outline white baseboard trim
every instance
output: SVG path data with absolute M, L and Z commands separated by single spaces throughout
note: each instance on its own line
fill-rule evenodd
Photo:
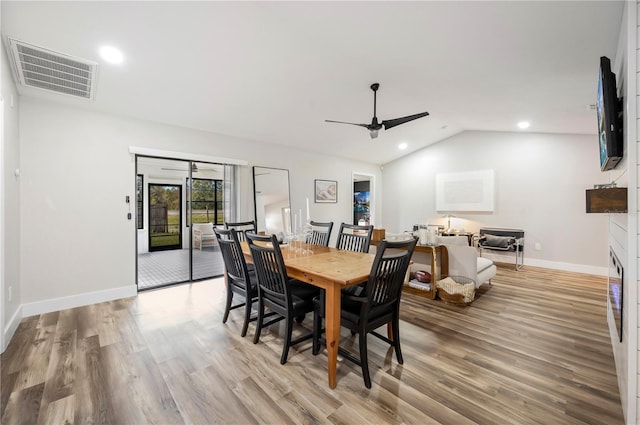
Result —
M 525 266 L 539 267 L 549 269 L 566 271 L 601 276 L 608 276 L 608 267 L 601 267 L 569 263 L 549 261 L 548 260 L 530 259 L 525 256 L 524 261 Z M 485 249 L 482 256 L 496 262 L 509 264 L 511 263 L 515 266 L 515 254 L 507 255 L 498 255 L 491 253 L 487 253 Z
M 61 310 L 89 305 L 129 297 L 136 296 L 137 292 L 137 287 L 133 285 L 99 291 L 46 300 L 24 304 L 22 305 L 23 317 L 27 317 Z
M 3 339 L 3 343 L 2 352 L 4 352 L 17 329 L 23 316 L 22 305 L 20 305 L 5 327 L 4 331 Z

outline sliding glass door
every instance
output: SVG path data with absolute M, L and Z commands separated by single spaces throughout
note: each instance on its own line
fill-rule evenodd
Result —
M 193 248 L 192 253 L 192 279 L 197 280 L 222 275 L 224 271 L 221 254 L 218 245 L 212 232 L 214 227 L 222 227 L 225 221 L 224 214 L 224 169 L 223 165 L 194 162 L 191 168 L 192 176 L 186 180 L 189 194 L 187 204 L 189 215 L 188 223 L 192 231 Z
M 145 157 L 138 156 L 136 162 L 137 247 L 137 281 L 139 290 L 148 289 L 220 276 L 224 270 L 221 256 L 212 228 L 224 224 L 225 187 L 224 166 L 215 164 Z

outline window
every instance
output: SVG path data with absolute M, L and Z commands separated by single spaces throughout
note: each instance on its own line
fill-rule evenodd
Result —
M 138 173 L 136 181 L 136 215 L 137 229 L 144 229 L 143 212 L 143 175 L 139 174 Z
M 201 179 L 194 178 L 191 190 L 191 222 L 196 223 L 205 223 L 210 222 L 216 225 L 224 224 L 223 187 L 223 180 Z

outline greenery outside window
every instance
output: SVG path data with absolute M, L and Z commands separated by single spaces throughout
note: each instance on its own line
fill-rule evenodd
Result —
M 200 179 L 194 178 L 192 186 L 190 191 L 191 195 L 191 203 L 190 207 L 191 215 L 191 222 L 196 223 L 205 223 L 210 222 L 216 225 L 220 225 L 224 224 L 224 211 L 223 180 L 205 179 Z

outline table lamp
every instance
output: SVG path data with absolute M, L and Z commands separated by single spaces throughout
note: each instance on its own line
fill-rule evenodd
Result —
M 455 216 L 453 215 L 448 214 L 442 217 L 448 218 L 447 219 L 447 226 L 446 231 L 447 233 L 451 232 L 451 226 L 450 224 L 451 218 L 455 218 Z

